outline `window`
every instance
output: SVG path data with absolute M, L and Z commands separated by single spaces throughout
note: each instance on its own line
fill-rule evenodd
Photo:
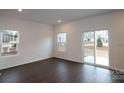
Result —
M 17 48 L 19 40 L 19 35 L 17 31 L 5 30 L 3 31 L 1 31 L 0 34 L 0 54 L 1 56 L 5 56 L 17 54 Z
M 66 49 L 66 33 L 64 32 L 60 32 L 59 34 L 58 32 L 57 39 L 57 43 L 58 51 L 65 51 Z

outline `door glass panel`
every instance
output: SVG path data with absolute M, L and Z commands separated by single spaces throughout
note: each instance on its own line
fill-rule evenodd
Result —
M 109 39 L 108 30 L 103 30 L 101 31 L 95 31 L 95 35 L 96 43 L 95 42 L 96 47 L 95 52 L 96 50 L 96 64 L 107 66 L 109 66 Z
M 94 44 L 95 46 L 94 41 L 94 32 L 84 32 L 84 62 L 91 63 L 95 64 L 94 63 Z

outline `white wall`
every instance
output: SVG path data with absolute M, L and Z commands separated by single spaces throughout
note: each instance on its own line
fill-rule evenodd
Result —
M 15 30 L 19 31 L 20 36 L 20 40 L 18 52 L 18 55 L 7 57 L 0 57 L 0 69 L 2 69 L 15 66 L 40 60 L 52 57 L 53 56 L 52 54 L 53 46 L 52 48 L 53 42 L 53 31 L 55 28 L 54 37 L 54 56 L 57 57 L 74 61 L 78 62 L 82 62 L 82 35 L 84 31 L 91 31 L 105 29 L 109 29 L 111 32 L 111 53 L 110 51 L 111 56 L 110 67 L 118 69 L 122 69 L 124 70 L 124 26 L 124 11 L 120 11 L 122 12 L 118 12 L 102 15 L 98 16 L 90 17 L 86 19 L 82 19 L 77 21 L 64 24 L 56 26 L 54 29 L 50 26 L 45 24 L 36 23 L 31 21 L 27 21 L 23 20 L 15 19 L 3 16 L 0 16 L 0 29 L 6 29 Z M 56 40 L 57 32 L 67 32 L 67 51 L 65 52 L 58 52 L 56 46 Z
M 8 17 L 0 16 L 0 29 L 7 29 L 19 31 L 20 37 L 20 39 L 18 51 L 18 55 L 6 57 L 1 57 L 0 55 L 0 69 L 2 69 L 19 65 L 32 62 L 39 60 L 40 60 L 52 57 L 53 43 L 53 28 L 50 26 L 45 24 L 35 23 L 36 22 L 22 20 L 10 18 Z
M 124 70 L 124 37 L 124 11 L 120 11 L 118 12 L 107 14 L 102 15 L 86 18 L 88 19 L 82 19 L 77 21 L 64 24 L 63 24 L 56 26 L 54 34 L 55 38 L 54 39 L 54 56 L 57 57 L 74 61 L 78 62 L 82 62 L 82 35 L 84 31 L 88 31 L 101 30 L 106 29 L 110 30 L 111 37 L 110 56 L 110 67 L 113 68 L 121 70 Z M 58 32 L 67 32 L 67 51 L 65 52 L 59 52 L 57 51 L 56 42 L 56 37 Z

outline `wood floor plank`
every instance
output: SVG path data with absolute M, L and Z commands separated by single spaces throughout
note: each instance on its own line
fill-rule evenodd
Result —
M 0 82 L 3 83 L 106 83 L 119 82 L 123 83 L 124 81 L 124 79 L 113 79 L 113 77 L 112 70 L 111 70 L 104 68 L 93 66 L 90 65 L 73 62 L 56 58 L 51 58 L 49 59 L 48 59 L 31 63 L 15 67 L 10 68 L 3 70 L 0 71 L 2 74 L 0 77 Z

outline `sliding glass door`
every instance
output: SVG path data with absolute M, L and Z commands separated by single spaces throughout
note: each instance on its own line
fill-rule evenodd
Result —
M 96 50 L 96 64 L 107 66 L 109 66 L 109 38 L 108 31 L 107 30 L 103 30 L 101 31 L 96 31 L 95 34 L 96 48 L 95 52 Z
M 84 61 L 88 63 L 93 63 L 94 65 L 94 55 L 95 57 L 94 53 L 94 49 L 95 45 L 94 40 L 94 32 L 84 32 Z
M 99 30 L 101 31 L 86 32 L 84 32 L 83 37 L 84 42 L 83 45 L 83 56 L 84 54 L 83 60 L 84 62 L 92 64 L 96 64 L 105 66 L 109 66 L 109 35 L 108 30 Z

